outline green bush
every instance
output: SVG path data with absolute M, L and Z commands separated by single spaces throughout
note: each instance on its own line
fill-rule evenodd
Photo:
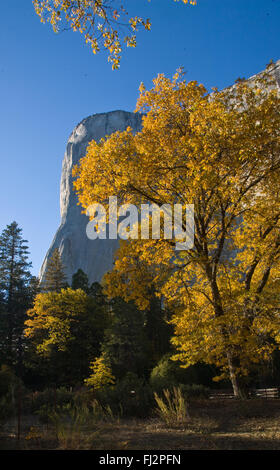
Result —
M 0 424 L 4 424 L 7 420 L 13 416 L 14 416 L 15 412 L 15 408 L 14 404 L 11 400 L 9 396 L 2 396 L 0 399 Z
M 115 416 L 134 417 L 139 417 L 143 418 L 148 416 L 150 413 L 154 404 L 154 400 L 152 391 L 149 385 L 135 374 L 131 373 L 127 373 L 125 377 L 118 382 L 114 387 L 105 387 L 95 392 L 94 396 L 103 407 L 109 406 Z
M 164 356 L 159 362 L 153 369 L 150 376 L 150 385 L 154 391 L 159 392 L 165 389 L 171 388 L 178 385 L 180 381 L 178 379 L 177 375 L 178 375 L 177 371 L 178 365 L 171 361 L 169 356 Z
M 57 389 L 47 389 L 41 392 L 37 392 L 33 393 L 30 397 L 30 411 L 38 415 L 42 422 L 49 422 L 49 416 L 54 412 L 62 410 L 68 406 L 73 404 L 75 399 L 75 395 L 73 391 L 69 390 L 68 391 L 65 387 L 61 387 Z
M 212 383 L 212 372 L 208 365 L 199 364 L 186 368 L 182 368 L 178 362 L 171 360 L 170 355 L 165 355 L 153 369 L 150 376 L 150 384 L 153 390 L 158 393 L 165 389 L 171 389 L 180 385 L 181 384 L 192 386 L 195 384 L 206 386 Z
M 198 398 L 209 398 L 210 393 L 210 389 L 209 388 L 204 386 L 204 385 L 195 384 L 189 385 L 184 384 L 180 384 L 180 389 L 185 399 Z
M 19 380 L 14 373 L 8 366 L 4 365 L 2 365 L 0 371 L 0 398 L 4 396 L 10 395 L 15 388 L 19 385 Z
M 10 418 L 15 415 L 16 408 L 17 394 L 21 383 L 14 373 L 8 366 L 2 365 L 0 371 L 0 423 L 3 424 Z M 25 393 L 25 392 L 22 386 L 21 394 L 23 398 Z

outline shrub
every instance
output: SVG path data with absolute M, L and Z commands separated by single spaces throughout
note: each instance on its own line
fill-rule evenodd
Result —
M 152 390 L 146 382 L 133 373 L 127 373 L 125 377 L 118 382 L 116 384 L 113 388 L 107 387 L 96 391 L 95 396 L 99 402 L 104 407 L 109 406 L 114 415 L 119 415 L 127 417 L 135 416 L 136 417 L 146 417 L 150 412 L 154 403 Z
M 2 396 L 0 399 L 0 424 L 4 424 L 7 420 L 13 416 L 15 412 L 15 408 L 14 404 L 11 400 L 9 396 Z
M 50 413 L 50 419 L 55 427 L 55 432 L 59 445 L 59 449 L 79 449 L 83 447 L 85 438 L 85 432 L 87 429 L 87 436 L 89 433 L 88 424 L 93 422 L 89 408 L 85 406 L 78 406 L 69 404 L 57 412 Z
M 212 382 L 213 371 L 206 364 L 197 364 L 183 369 L 178 362 L 171 360 L 170 355 L 164 355 L 153 369 L 150 376 L 150 384 L 153 390 L 158 393 L 166 389 L 172 389 L 174 386 L 177 387 L 181 384 L 190 387 L 206 387 L 206 385 L 210 385 Z
M 150 384 L 153 390 L 160 393 L 163 389 L 167 389 L 178 385 L 179 381 L 176 375 L 178 365 L 171 361 L 169 356 L 164 356 L 159 362 L 153 369 L 150 376 Z
M 8 366 L 2 365 L 0 371 L 0 423 L 3 424 L 10 418 L 15 414 L 16 410 L 17 394 L 18 394 L 19 387 L 21 384 L 21 391 L 22 399 L 24 398 L 25 392 L 20 380 Z
M 19 380 L 8 366 L 2 365 L 0 371 L 0 398 L 7 395 L 11 394 L 12 390 L 18 385 L 19 381 Z
M 209 388 L 202 385 L 196 384 L 189 385 L 181 384 L 180 385 L 180 389 L 183 395 L 186 399 L 199 398 L 209 398 L 210 393 L 210 389 Z
M 31 395 L 31 411 L 39 416 L 42 422 L 49 422 L 49 416 L 53 413 L 63 409 L 68 406 L 73 404 L 75 399 L 75 395 L 73 391 L 69 390 L 68 391 L 65 387 L 61 387 L 57 389 L 47 389 L 41 392 L 36 392 Z

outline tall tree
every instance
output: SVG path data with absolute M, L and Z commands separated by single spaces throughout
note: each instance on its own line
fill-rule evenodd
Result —
M 128 303 L 119 298 L 114 298 L 111 303 L 112 308 L 111 315 L 112 323 L 105 333 L 104 340 L 102 344 L 102 352 L 108 359 L 111 365 L 114 376 L 121 378 L 128 372 L 132 372 L 142 376 L 150 365 L 150 361 L 147 337 L 145 329 L 145 314 L 137 309 L 135 305 L 131 302 Z
M 66 277 L 63 264 L 61 260 L 61 257 L 58 249 L 56 248 L 48 262 L 46 272 L 42 284 L 42 289 L 45 291 L 53 291 L 58 292 L 67 285 L 66 281 Z
M 37 358 L 30 357 L 30 364 L 36 367 L 50 365 L 50 377 L 54 382 L 67 385 L 74 385 L 86 378 L 88 374 L 90 361 L 100 354 L 100 345 L 103 339 L 104 329 L 108 327 L 108 318 L 106 310 L 95 302 L 95 300 L 80 289 L 75 290 L 69 288 L 60 290 L 60 292 L 44 292 L 37 295 L 32 309 L 28 310 L 25 325 L 25 334 L 32 344 Z
M 103 286 L 99 283 L 95 281 L 96 282 L 93 282 L 89 288 L 89 295 L 94 298 L 98 305 L 103 306 L 107 306 L 107 310 L 111 310 L 110 304 L 110 300 L 105 293 L 104 290 Z
M 81 268 L 75 273 L 73 274 L 72 279 L 72 289 L 76 290 L 78 289 L 82 289 L 84 292 L 89 293 L 89 284 L 88 277 Z
M 128 14 L 125 8 L 126 1 L 114 0 L 33 0 L 34 7 L 42 22 L 48 22 L 52 25 L 54 32 L 69 27 L 74 31 L 79 31 L 85 38 L 86 43 L 89 43 L 94 54 L 103 49 L 107 50 L 109 54 L 108 60 L 112 63 L 113 70 L 119 68 L 122 49 L 123 45 L 130 47 L 136 47 L 136 34 L 140 27 L 150 31 L 151 24 L 150 20 L 136 16 L 129 18 Z M 196 4 L 196 0 L 182 0 L 185 4 L 189 3 L 193 5 Z
M 174 341 L 178 351 L 176 359 L 180 359 L 185 367 L 201 361 L 219 366 L 221 373 L 220 378 L 230 378 L 236 396 L 241 395 L 240 378 L 247 375 L 255 365 L 268 359 L 280 342 L 279 331 L 280 193 L 279 189 L 280 169 L 280 96 L 270 68 L 250 81 L 239 81 L 231 88 L 209 94 L 205 88 L 193 81 L 187 84 L 177 72 L 172 81 L 161 74 L 154 81 L 154 86 L 150 91 L 141 86 L 137 109 L 144 114 L 142 131 L 134 135 L 131 129 L 114 134 L 98 143 L 91 142 L 85 156 L 74 171 L 77 178 L 75 185 L 81 205 L 85 208 L 96 202 L 104 203 L 113 194 L 119 196 L 123 203 L 140 205 L 149 201 L 160 206 L 164 204 L 181 204 L 183 213 L 187 204 L 193 204 L 195 231 L 193 248 L 186 251 L 174 251 L 175 244 L 181 237 L 152 239 L 133 240 L 126 244 L 114 268 L 119 283 L 117 291 L 122 287 L 132 298 L 143 291 L 142 285 L 135 283 L 135 276 L 126 268 L 132 252 L 138 253 L 138 262 L 146 263 L 155 274 L 153 282 L 174 313 L 173 321 L 176 335 Z M 134 272 L 139 272 L 136 262 Z
M 11 222 L 3 231 L 0 237 L 0 282 L 1 310 L 1 358 L 3 362 L 19 365 L 22 361 L 23 339 L 23 331 L 26 309 L 30 308 L 36 284 L 35 279 L 30 272 L 31 262 L 28 261 L 28 250 L 27 241 L 22 238 L 22 231 L 16 222 Z
M 119 249 L 116 254 L 114 269 L 110 272 L 106 273 L 103 279 L 103 285 L 104 293 L 110 298 L 120 297 L 127 302 L 133 301 L 138 309 L 145 311 L 145 332 L 147 336 L 149 355 L 152 364 L 157 363 L 163 355 L 170 350 L 170 338 L 174 329 L 167 323 L 170 319 L 170 312 L 163 301 L 163 296 L 159 294 L 159 281 L 164 277 L 168 278 L 172 273 L 173 267 L 168 265 L 164 267 L 162 264 L 152 264 L 141 257 L 141 245 L 128 244 L 121 240 Z

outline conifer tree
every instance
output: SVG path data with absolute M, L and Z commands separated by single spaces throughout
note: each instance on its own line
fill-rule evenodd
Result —
M 112 323 L 105 333 L 105 337 L 102 346 L 102 352 L 109 360 L 112 368 L 113 374 L 118 378 L 125 376 L 129 371 L 142 377 L 150 365 L 150 361 L 148 355 L 150 353 L 145 328 L 145 312 L 137 310 L 133 302 L 125 302 L 120 298 L 116 298 L 111 300 L 111 317 Z
M 28 250 L 27 241 L 22 238 L 21 233 L 22 231 L 16 222 L 11 222 L 3 231 L 0 237 L 0 295 L 1 299 L 0 320 L 0 358 L 3 363 L 19 365 L 22 361 L 23 341 L 23 327 L 25 319 L 25 312 L 31 306 L 35 283 L 34 277 L 30 273 L 31 264 L 28 260 Z
M 63 263 L 62 263 L 60 254 L 58 249 L 56 248 L 48 262 L 46 272 L 43 281 L 43 290 L 47 292 L 53 291 L 58 292 L 63 288 L 67 286 L 66 277 L 64 269 L 65 269 Z
M 77 272 L 73 274 L 72 279 L 72 289 L 76 290 L 78 289 L 82 289 L 84 292 L 89 293 L 89 284 L 88 277 L 85 272 L 81 269 L 77 269 L 79 270 Z
M 96 281 L 94 282 L 93 282 L 89 288 L 89 295 L 94 298 L 98 305 L 102 306 L 107 305 L 107 307 L 109 310 L 110 312 L 111 308 L 109 299 L 104 292 L 103 289 L 102 285 Z

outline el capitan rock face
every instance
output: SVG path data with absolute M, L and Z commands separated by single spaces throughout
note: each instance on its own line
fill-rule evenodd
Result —
M 60 199 L 61 223 L 55 235 L 50 248 L 45 258 L 39 274 L 40 280 L 43 279 L 47 264 L 55 248 L 58 248 L 63 263 L 66 269 L 68 283 L 71 283 L 72 276 L 78 269 L 82 269 L 88 276 L 90 283 L 101 280 L 104 274 L 112 268 L 114 253 L 118 245 L 118 240 L 91 240 L 87 238 L 86 231 L 86 226 L 89 220 L 87 216 L 81 213 L 82 207 L 77 205 L 77 197 L 73 190 L 72 168 L 85 154 L 88 143 L 93 139 L 98 141 L 103 137 L 117 131 L 124 131 L 129 125 L 136 132 L 140 131 L 141 127 L 141 115 L 123 111 L 114 111 L 111 112 L 93 115 L 85 119 L 75 127 L 68 141 L 62 167 L 62 171 L 60 189 Z
M 113 111 L 108 113 L 96 114 L 85 119 L 75 127 L 68 141 L 62 167 L 60 195 L 61 223 L 42 265 L 39 276 L 42 281 L 48 260 L 52 255 L 54 249 L 58 248 L 65 266 L 68 282 L 71 283 L 72 276 L 78 269 L 82 269 L 88 276 L 90 283 L 101 280 L 104 274 L 112 268 L 114 255 L 118 245 L 118 240 L 88 240 L 86 233 L 86 226 L 89 220 L 87 216 L 81 213 L 81 206 L 77 206 L 77 198 L 73 190 L 72 168 L 85 154 L 88 143 L 93 139 L 98 141 L 103 137 L 117 131 L 123 131 L 129 126 L 136 132 L 141 131 L 141 115 L 123 111 Z M 270 67 L 271 74 L 275 77 L 278 86 L 280 89 L 280 60 Z M 249 79 L 254 80 L 255 76 Z

